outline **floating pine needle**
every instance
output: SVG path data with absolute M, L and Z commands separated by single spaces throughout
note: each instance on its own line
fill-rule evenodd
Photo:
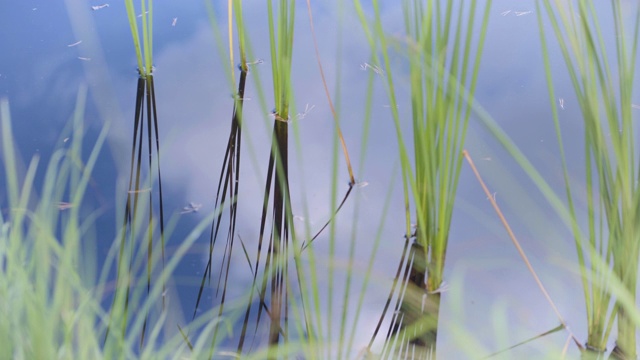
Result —
M 309 18 L 309 22 L 314 46 L 315 55 L 320 73 L 326 97 L 332 113 L 345 160 L 349 174 L 350 185 L 355 183 L 355 178 L 351 164 L 349 155 L 345 141 L 338 121 L 338 117 L 331 99 L 322 64 L 314 26 L 310 0 L 306 0 Z
M 507 348 L 491 354 L 484 357 L 481 359 L 488 359 L 496 356 L 500 354 L 513 349 L 520 346 L 541 338 L 548 335 L 552 334 L 561 330 L 565 327 L 562 323 L 554 328 L 523 341 Z
M 559 310 L 553 301 L 534 269 L 507 221 L 500 209 L 491 193 L 484 182 L 469 154 L 467 150 L 463 150 L 463 155 L 471 167 L 473 172 L 496 212 L 507 232 L 512 242 L 523 260 L 529 271 L 532 275 L 537 285 L 543 294 L 562 325 L 571 336 L 574 342 L 581 351 L 585 349 L 583 346 L 569 328 L 561 315 Z
M 74 43 L 66 45 L 68 46 L 66 47 L 74 47 L 82 43 L 82 40 L 78 41 Z

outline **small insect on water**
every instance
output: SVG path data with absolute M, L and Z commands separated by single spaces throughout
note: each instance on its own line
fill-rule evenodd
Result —
M 304 119 L 309 112 L 316 106 L 314 105 L 309 106 L 309 104 L 306 104 L 304 112 L 300 113 L 298 113 L 296 117 L 298 120 L 303 119 Z
M 59 202 L 57 208 L 62 211 L 67 210 L 73 207 L 73 204 L 66 202 Z
M 93 6 L 91 6 L 92 10 L 97 11 L 95 10 L 100 10 L 104 8 L 109 7 L 109 5 L 110 4 L 106 3 L 105 4 Z
M 383 70 L 378 66 L 376 65 L 372 65 L 365 62 L 366 63 L 361 64 L 360 66 L 361 70 L 365 70 L 370 69 L 375 73 L 379 75 L 381 75 L 383 74 Z
M 558 99 L 560 108 L 563 110 L 565 109 L 564 106 L 564 99 L 562 98 L 560 98 Z
M 254 65 L 263 64 L 264 62 L 264 60 L 262 59 L 257 59 L 257 60 L 250 62 L 248 62 L 245 64 L 249 66 Z
M 183 210 L 179 213 L 182 214 L 195 213 L 197 212 L 202 208 L 202 204 L 194 203 L 195 202 L 190 202 L 187 206 L 183 207 Z

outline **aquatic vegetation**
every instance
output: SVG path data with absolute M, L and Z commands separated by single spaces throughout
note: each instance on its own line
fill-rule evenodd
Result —
M 564 168 L 565 187 L 584 291 L 588 331 L 587 350 L 599 355 L 603 354 L 615 320 L 617 320 L 617 340 L 611 356 L 620 359 L 636 359 L 636 324 L 629 314 L 629 309 L 616 298 L 605 273 L 609 271 L 620 281 L 635 304 L 640 253 L 640 230 L 638 223 L 640 204 L 638 149 L 632 110 L 632 101 L 640 21 L 640 7 L 636 6 L 633 24 L 626 23 L 623 5 L 616 1 L 610 3 L 615 35 L 613 40 L 605 38 L 601 29 L 602 18 L 609 14 L 597 11 L 592 1 L 581 1 L 576 4 L 547 1 L 542 2 L 545 12 L 538 7 L 540 35 L 542 40 L 550 101 L 553 108 L 554 122 Z M 554 86 L 546 36 L 541 16 L 545 13 L 553 25 L 553 33 L 560 47 L 581 110 L 584 127 L 584 153 L 586 194 L 581 194 L 570 186 L 571 180 L 568 175 L 558 111 L 555 102 Z M 586 214 L 580 214 L 574 205 L 576 196 L 586 196 L 587 202 Z M 585 215 L 588 225 L 586 233 L 578 225 Z
M 88 136 L 84 110 L 87 98 L 87 89 L 83 87 L 78 92 L 72 119 L 61 131 L 55 148 L 47 164 L 43 164 L 39 156 L 32 157 L 25 170 L 14 138 L 9 103 L 6 98 L 0 98 L 0 130 L 2 134 L 2 172 L 5 178 L 8 201 L 2 204 L 11 210 L 0 214 L 0 295 L 3 300 L 0 306 L 0 358 L 46 359 L 51 357 L 100 359 L 129 358 L 178 358 L 195 353 L 204 353 L 208 339 L 214 327 L 220 320 L 212 321 L 213 311 L 204 314 L 185 327 L 186 332 L 194 327 L 200 329 L 190 350 L 179 335 L 157 341 L 166 316 L 161 317 L 150 329 L 148 339 L 143 346 L 139 345 L 139 331 L 147 320 L 147 313 L 162 302 L 164 289 L 163 285 L 210 222 L 215 213 L 202 220 L 175 250 L 149 291 L 145 300 L 140 302 L 140 293 L 148 288 L 136 285 L 129 305 L 137 310 L 130 312 L 131 333 L 126 334 L 113 325 L 123 318 L 123 307 L 112 309 L 110 314 L 105 312 L 103 300 L 113 291 L 113 283 L 107 281 L 112 268 L 124 260 L 117 259 L 119 241 L 114 241 L 101 269 L 96 269 L 96 254 L 91 251 L 95 233 L 96 219 L 103 214 L 88 201 L 93 172 L 99 165 L 99 158 L 110 127 L 105 125 L 97 135 Z M 38 187 L 35 180 L 44 168 L 42 186 Z M 140 265 L 147 257 L 139 253 L 134 262 Z M 86 144 L 91 144 L 89 154 L 83 154 Z M 109 330 L 109 342 L 102 342 Z M 66 203 L 72 206 L 60 208 L 59 203 Z M 128 281 L 126 272 L 120 281 Z
M 138 77 L 135 105 L 134 124 L 130 163 L 130 171 L 126 205 L 122 227 L 117 283 L 123 284 L 124 273 L 128 272 L 124 298 L 115 296 L 112 308 L 123 307 L 123 318 L 119 319 L 122 333 L 127 333 L 129 303 L 134 254 L 138 251 L 146 251 L 147 255 L 146 277 L 147 283 L 147 294 L 150 294 L 152 279 L 154 255 L 155 222 L 159 223 L 159 231 L 161 258 L 163 267 L 165 260 L 165 229 L 160 160 L 160 146 L 155 89 L 153 76 L 152 47 L 152 34 L 153 0 L 141 1 L 142 41 L 141 45 L 135 9 L 132 0 L 125 2 L 138 63 Z M 137 237 L 136 219 L 145 215 L 149 218 L 146 230 L 147 248 L 136 249 Z M 143 188 L 148 190 L 148 201 L 144 210 L 140 199 Z M 154 197 L 157 180 L 158 198 L 158 221 L 154 215 L 155 211 Z M 144 343 L 147 326 L 146 316 L 140 334 L 140 345 Z M 145 131 L 145 122 L 147 143 L 146 152 L 143 146 Z M 147 169 L 147 178 L 143 179 L 143 167 Z M 106 341 L 109 335 L 109 328 L 104 340 Z M 151 174 L 157 171 L 157 178 Z M 144 158 L 149 159 L 145 163 Z M 128 265 L 125 259 L 129 259 Z M 116 303 L 120 299 L 121 303 Z
M 210 159 L 219 156 L 222 165 L 210 185 L 211 204 L 182 201 L 166 224 L 160 168 L 160 141 L 153 64 L 153 3 L 141 0 L 139 9 L 129 0 L 125 4 L 136 55 L 138 71 L 130 162 L 116 217 L 117 233 L 106 259 L 94 260 L 86 242 L 95 241 L 94 221 L 101 215 L 83 199 L 108 129 L 103 129 L 92 144 L 83 119 L 87 90 L 80 89 L 72 122 L 63 131 L 37 192 L 39 156 L 35 156 L 21 173 L 6 99 L 0 99 L 1 154 L 5 186 L 0 201 L 0 308 L 0 358 L 185 358 L 363 358 L 378 352 L 381 358 L 444 358 L 442 330 L 470 357 L 492 356 L 546 340 L 564 330 L 566 343 L 543 354 L 549 358 L 565 358 L 570 347 L 586 358 L 634 359 L 637 353 L 636 333 L 640 318 L 636 303 L 637 275 L 640 254 L 637 127 L 632 104 L 640 22 L 640 8 L 629 14 L 616 1 L 611 4 L 611 14 L 597 12 L 595 2 L 538 1 L 536 11 L 494 9 L 491 2 L 402 0 L 400 30 L 387 27 L 382 1 L 338 3 L 335 77 L 327 82 L 310 0 L 306 0 L 310 28 L 321 80 L 295 88 L 293 60 L 301 28 L 295 0 L 267 0 L 264 30 L 246 19 L 241 0 L 226 1 L 226 39 L 222 40 L 220 2 L 204 2 L 224 65 L 215 72 L 227 77 L 233 101 L 228 137 L 219 143 L 222 152 L 207 153 L 201 167 L 211 167 Z M 445 271 L 451 233 L 456 230 L 452 218 L 465 156 L 498 217 L 559 321 L 531 333 L 511 335 L 511 319 L 487 319 L 504 322 L 504 340 L 489 345 L 484 334 L 464 333 L 455 321 L 442 321 L 441 310 L 466 300 L 461 279 Z M 559 147 L 564 195 L 559 195 L 475 99 L 489 19 L 524 16 L 536 13 L 549 95 Z M 497 204 L 495 189 L 489 190 L 465 147 L 470 118 L 478 118 L 518 163 L 571 232 L 578 259 L 576 268 L 581 280 L 587 320 L 586 347 L 580 343 L 538 276 Z M 377 194 L 379 218 L 372 218 L 365 201 L 346 202 L 368 183 L 356 178 L 343 135 L 341 105 L 352 85 L 343 81 L 342 63 L 359 64 L 367 80 L 362 128 L 345 127 L 345 133 L 361 136 L 358 174 L 364 173 L 364 159 L 374 153 L 368 145 L 373 118 L 387 120 L 391 130 L 382 140 L 396 140 L 398 159 L 375 159 L 376 166 L 391 174 L 388 184 L 371 183 L 387 194 Z M 330 191 L 321 201 L 329 215 L 313 230 L 305 195 L 306 185 L 297 183 L 295 156 L 311 147 L 300 133 L 300 121 L 314 106 L 296 112 L 295 97 L 318 91 L 322 85 L 329 109 L 318 103 L 315 111 L 333 119 L 331 141 L 321 153 L 330 158 L 330 170 L 314 168 L 313 176 L 327 175 Z M 579 102 L 584 132 L 584 176 L 571 176 L 565 152 L 569 145 L 558 110 L 571 109 L 570 95 L 557 96 L 553 49 L 558 45 Z M 256 91 L 268 133 L 253 168 L 260 169 L 260 194 L 241 204 L 238 199 L 248 193 L 246 157 L 253 130 L 245 115 L 255 113 L 245 94 Z M 344 31 L 355 29 L 342 18 L 352 8 L 369 45 L 370 59 L 342 59 Z M 204 217 L 165 257 L 165 244 L 183 214 L 182 218 Z M 185 309 L 171 302 L 173 285 L 194 290 L 187 309 L 194 314 L 187 321 L 171 317 Z M 249 68 L 263 62 L 252 57 L 251 40 L 269 44 L 270 56 L 249 81 Z M 195 251 L 200 273 L 173 277 L 183 255 Z M 85 12 L 102 15 L 118 10 L 116 4 L 85 6 Z M 374 109 L 373 92 L 383 87 L 390 104 Z M 92 41 L 64 39 L 63 50 L 76 51 Z M 612 14 L 615 35 L 609 38 L 599 21 Z M 396 269 L 377 269 L 383 256 L 385 264 L 398 261 Z M 176 13 L 165 20 L 167 30 L 177 26 Z M 383 229 L 392 222 L 396 237 L 389 239 Z M 96 281 L 91 265 L 105 262 Z M 383 245 L 398 258 L 377 254 Z M 269 78 L 271 89 L 262 89 L 260 77 Z M 211 123 L 220 124 L 220 113 L 212 113 Z M 195 246 L 204 232 L 203 251 Z M 274 109 L 268 114 L 265 92 Z M 391 214 L 393 199 L 402 204 Z M 234 276 L 244 271 L 246 276 L 236 283 Z M 402 191 L 395 192 L 395 180 L 401 181 Z M 607 349 L 613 336 L 617 340 L 614 349 Z M 363 225 L 369 228 L 366 236 L 358 232 Z M 328 84 L 334 80 L 336 89 L 331 94 Z M 342 208 L 354 210 L 352 219 Z M 503 260 L 498 253 L 490 262 Z
M 406 216 L 407 244 L 397 272 L 399 277 L 404 264 L 405 269 L 390 332 L 399 339 L 400 345 L 392 345 L 395 349 L 383 352 L 388 357 L 418 353 L 418 358 L 435 356 L 439 313 L 443 275 L 451 218 L 462 161 L 462 152 L 471 109 L 469 99 L 474 95 L 491 2 L 477 9 L 475 3 L 426 1 L 404 1 L 402 5 L 406 37 L 396 41 L 384 32 L 378 1 L 373 2 L 375 17 L 371 26 L 365 18 L 360 3 L 356 1 L 363 26 L 368 34 L 372 51 L 379 49 L 382 58 L 375 58 L 380 65 L 389 99 L 401 158 Z M 390 69 L 390 50 L 394 42 L 405 51 L 409 69 L 408 77 L 411 90 L 411 113 L 412 135 L 402 134 L 402 120 L 397 109 L 400 101 L 396 96 L 397 76 Z M 415 207 L 415 231 L 411 229 L 412 218 L 410 207 Z M 413 146 L 413 165 L 409 153 Z M 474 34 L 479 34 L 479 38 L 474 40 Z M 390 344 L 397 340 L 388 338 Z

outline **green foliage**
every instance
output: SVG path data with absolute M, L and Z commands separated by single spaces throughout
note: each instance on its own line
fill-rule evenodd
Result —
M 129 23 L 136 53 L 139 73 L 141 77 L 146 77 L 147 75 L 151 75 L 153 67 L 152 37 L 153 1 L 151 0 L 140 0 L 141 8 L 142 30 L 142 45 L 141 43 L 133 0 L 125 0 L 125 4 Z
M 3 173 L 7 184 L 8 212 L 0 216 L 0 315 L 0 359 L 41 359 L 58 358 L 71 359 L 132 358 L 136 357 L 149 359 L 178 358 L 192 354 L 204 353 L 213 326 L 221 321 L 208 312 L 189 324 L 184 330 L 200 329 L 193 348 L 189 350 L 179 335 L 165 337 L 160 346 L 158 340 L 165 318 L 160 318 L 150 332 L 150 339 L 147 345 L 137 351 L 136 336 L 113 330 L 112 341 L 103 344 L 107 323 L 113 319 L 103 311 L 101 300 L 110 292 L 106 280 L 118 249 L 113 247 L 106 261 L 98 282 L 91 274 L 95 273 L 95 256 L 90 250 L 92 228 L 99 213 L 91 211 L 83 199 L 108 131 L 107 126 L 101 131 L 86 160 L 81 151 L 84 140 L 84 107 L 87 89 L 80 89 L 73 121 L 62 134 L 47 166 L 42 187 L 39 192 L 33 184 L 40 165 L 38 156 L 32 159 L 25 173 L 21 176 L 21 161 L 15 149 L 8 100 L 0 99 L 0 120 L 2 132 L 2 148 Z M 138 304 L 141 311 L 134 313 L 130 323 L 138 329 L 147 318 L 143 315 L 158 304 L 162 298 L 163 284 L 213 217 L 209 216 L 198 225 L 176 250 L 145 302 Z M 146 286 L 135 286 L 142 290 Z
M 602 14 L 596 13 L 593 1 L 556 3 L 546 0 L 543 4 L 561 50 L 582 112 L 585 148 L 586 215 L 578 214 L 573 202 L 577 192 L 571 188 L 563 149 L 561 153 L 564 166 L 565 185 L 585 295 L 588 327 L 588 345 L 598 352 L 604 352 L 614 320 L 617 315 L 618 331 L 617 347 L 623 354 L 623 358 L 635 359 L 636 355 L 636 326 L 630 318 L 627 309 L 616 300 L 598 263 L 600 261 L 617 276 L 630 294 L 636 294 L 640 244 L 640 191 L 638 185 L 640 167 L 638 165 L 637 126 L 633 125 L 632 106 L 640 13 L 637 8 L 634 27 L 630 30 L 625 22 L 621 2 L 611 1 L 615 38 L 612 42 L 607 42 L 602 33 L 600 25 Z M 564 148 L 555 100 L 548 48 L 540 15 L 539 25 L 543 48 L 550 100 L 554 111 L 554 122 L 560 148 Z M 589 225 L 585 234 L 580 231 L 578 224 L 585 215 Z M 609 61 L 613 52 L 615 60 Z
M 477 2 L 435 1 L 402 1 L 406 37 L 396 40 L 385 33 L 382 24 L 379 1 L 373 1 L 374 19 L 371 26 L 365 18 L 360 1 L 356 0 L 356 7 L 373 51 L 379 51 L 382 59 L 374 58 L 376 63 L 381 64 L 391 108 L 401 160 L 406 212 L 406 234 L 413 237 L 423 253 L 424 265 L 411 262 L 408 268 L 415 272 L 414 285 L 428 292 L 432 303 L 425 312 L 427 317 L 420 320 L 421 326 L 412 326 L 411 329 L 426 328 L 427 338 L 420 341 L 435 350 L 435 332 L 437 328 L 440 297 L 438 290 L 442 284 L 444 267 L 454 202 L 463 158 L 462 153 L 471 108 L 470 101 L 474 94 L 491 5 L 491 0 L 477 10 Z M 397 76 L 391 71 L 390 52 L 393 44 L 402 49 L 409 65 L 409 74 L 403 74 L 409 80 L 411 92 L 411 136 L 403 133 L 403 122 L 398 111 L 399 101 L 396 96 Z M 416 231 L 412 235 L 410 206 L 415 208 Z

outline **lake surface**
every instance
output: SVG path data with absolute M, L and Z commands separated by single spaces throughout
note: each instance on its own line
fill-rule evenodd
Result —
M 45 163 L 73 111 L 79 86 L 88 85 L 89 95 L 85 118 L 87 151 L 105 123 L 110 125 L 108 144 L 101 157 L 87 201 L 104 212 L 96 225 L 98 259 L 102 258 L 117 235 L 116 214 L 126 196 L 137 73 L 137 63 L 123 1 L 92 11 L 105 2 L 72 0 L 62 2 L 26 0 L 0 3 L 0 96 L 10 100 L 15 137 L 22 157 L 26 161 L 38 153 Z M 404 244 L 404 211 L 396 138 L 382 78 L 375 80 L 370 136 L 363 147 L 363 130 L 367 84 L 371 71 L 371 51 L 351 3 L 333 0 L 313 4 L 315 26 L 327 82 L 339 110 L 342 129 L 359 181 L 368 185 L 356 188 L 335 220 L 336 262 L 346 261 L 350 240 L 357 243 L 357 268 L 364 271 L 376 235 L 382 240 L 359 322 L 352 357 L 368 344 L 387 296 Z M 162 1 L 154 4 L 154 72 L 162 148 L 161 161 L 166 213 L 180 217 L 179 225 L 167 245 L 169 254 L 196 223 L 213 211 L 216 186 L 227 140 L 236 85 L 229 80 L 227 52 L 221 54 L 202 1 Z M 488 351 L 472 357 L 481 357 L 556 327 L 559 322 L 527 270 L 467 164 L 463 165 L 449 243 L 445 275 L 449 288 L 442 298 L 438 352 L 442 359 L 471 357 L 462 351 L 462 331 L 476 338 Z M 563 180 L 545 79 L 534 1 L 494 1 L 476 95 L 477 100 L 531 160 L 562 199 Z M 559 309 L 581 342 L 586 340 L 586 321 L 580 279 L 572 273 L 577 262 L 571 234 L 520 168 L 475 117 L 471 117 L 466 146 Z M 296 115 L 291 136 L 291 195 L 297 229 L 303 237 L 306 224 L 314 234 L 331 216 L 332 157 L 335 150 L 333 120 L 324 92 L 314 52 L 305 1 L 297 4 L 296 27 L 292 72 Z M 270 55 L 265 1 L 245 1 L 244 15 L 251 44 L 250 61 L 264 60 L 251 66 L 245 99 L 242 187 L 236 231 L 251 253 L 255 252 L 270 142 L 272 97 Z M 583 173 L 583 137 L 580 111 L 557 47 L 552 44 L 554 78 L 571 174 L 579 179 Z M 182 262 L 168 292 L 183 305 L 173 308 L 176 323 L 191 318 L 199 281 L 207 261 L 208 231 Z M 561 331 L 507 353 L 504 358 L 532 358 L 547 348 L 563 348 L 568 333 Z M 408 68 L 398 53 L 391 69 L 398 84 L 399 112 L 404 119 L 410 114 Z M 389 0 L 382 5 L 382 16 L 389 33 L 403 33 L 401 8 Z M 233 253 L 232 282 L 248 285 L 251 276 L 240 248 Z M 334 294 L 333 316 L 340 317 L 345 274 L 338 270 L 332 282 Z M 342 155 L 338 154 L 337 197 L 347 191 L 349 179 Z M 329 231 L 325 231 L 314 243 L 320 263 L 328 264 Z M 226 8 L 216 1 L 218 31 L 226 37 Z M 214 288 L 205 291 L 203 309 L 216 303 Z M 254 77 L 260 79 L 267 101 L 266 108 L 261 105 Z M 387 216 L 382 216 L 387 193 L 392 193 Z M 604 32 L 609 33 L 610 18 L 602 17 Z M 364 275 L 356 270 L 355 293 Z M 577 356 L 577 350 L 570 345 L 570 356 Z M 197 212 L 186 211 L 200 206 Z

